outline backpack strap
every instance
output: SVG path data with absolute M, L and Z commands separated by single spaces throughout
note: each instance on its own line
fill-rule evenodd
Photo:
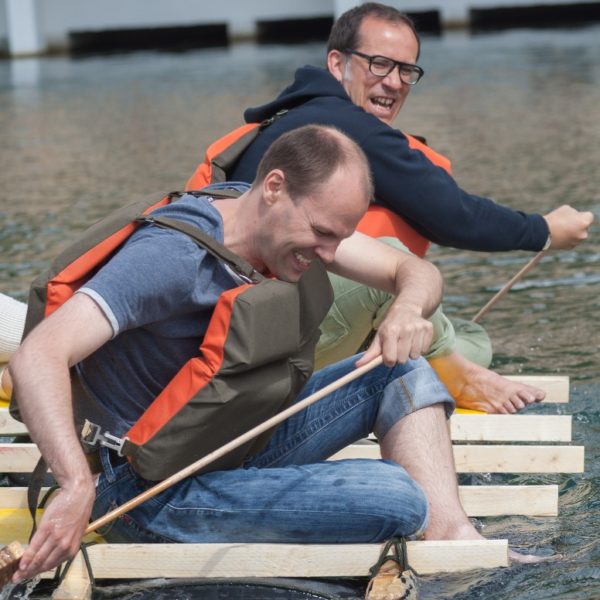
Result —
M 187 190 L 196 190 L 211 183 L 224 182 L 228 179 L 228 175 L 233 167 L 262 130 L 287 113 L 288 109 L 283 109 L 259 123 L 247 123 L 239 127 L 212 143 L 206 150 L 203 162 L 199 164 L 185 186 Z
M 253 266 L 229 250 L 215 239 L 198 228 L 188 223 L 171 218 L 161 217 L 154 217 L 150 215 L 139 216 L 138 221 L 154 224 L 161 228 L 174 230 L 185 234 L 216 258 L 221 261 L 227 264 L 239 275 L 246 281 L 250 283 L 257 283 L 265 279 Z

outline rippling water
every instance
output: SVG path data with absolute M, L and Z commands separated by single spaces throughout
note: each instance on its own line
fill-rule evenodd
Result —
M 244 45 L 179 54 L 142 53 L 75 60 L 60 58 L 0 62 L 0 291 L 25 299 L 28 283 L 77 233 L 111 209 L 144 194 L 181 188 L 199 161 L 206 144 L 241 122 L 241 108 L 268 100 L 290 81 L 294 68 L 303 63 L 322 64 L 324 52 L 322 44 L 287 47 Z M 565 202 L 600 215 L 600 27 L 572 30 L 519 31 L 474 37 L 458 33 L 424 41 L 422 61 L 427 75 L 413 91 L 398 123 L 406 131 L 426 135 L 431 145 L 453 158 L 455 176 L 464 188 L 520 209 L 543 213 Z M 562 492 L 558 519 L 505 518 L 484 521 L 484 532 L 490 536 L 507 536 L 523 547 L 564 556 L 551 564 L 423 578 L 422 593 L 424 598 L 600 598 L 600 546 L 598 542 L 600 391 L 600 226 L 594 226 L 589 240 L 575 251 L 550 254 L 483 320 L 495 344 L 495 367 L 502 372 L 560 373 L 572 376 L 572 399 L 565 411 L 574 415 L 574 440 L 586 446 L 586 473 L 574 476 L 513 476 L 505 482 L 558 483 Z M 434 248 L 429 256 L 443 271 L 446 282 L 445 308 L 448 313 L 470 318 L 532 255 L 526 253 L 486 254 Z M 557 412 L 556 407 L 539 407 L 538 411 Z

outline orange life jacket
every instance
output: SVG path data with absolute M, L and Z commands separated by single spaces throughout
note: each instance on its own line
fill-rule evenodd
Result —
M 220 294 L 197 354 L 184 364 L 122 439 L 110 434 L 111 417 L 85 392 L 74 375 L 72 382 L 77 427 L 83 426 L 82 440 L 87 451 L 106 445 L 127 457 L 135 471 L 148 480 L 159 480 L 165 478 L 285 409 L 296 397 L 313 371 L 314 350 L 320 334 L 319 327 L 331 305 L 333 294 L 324 266 L 317 260 L 297 283 L 268 279 L 207 234 L 185 222 L 151 215 L 154 209 L 180 199 L 182 193 L 176 192 L 132 204 L 115 211 L 89 229 L 54 260 L 52 266 L 32 283 L 30 292 L 25 334 L 66 301 L 106 262 L 143 222 L 182 232 L 238 274 L 245 282 Z M 239 467 L 245 459 L 261 450 L 272 434 L 271 430 L 238 448 L 211 465 L 210 470 Z M 209 189 L 198 192 L 215 197 L 239 196 L 235 191 Z M 18 394 L 13 394 L 9 410 L 19 420 Z
M 197 168 L 186 184 L 186 190 L 196 190 L 213 183 L 226 181 L 229 171 L 244 151 L 252 142 L 262 128 L 269 125 L 274 119 L 270 119 L 262 123 L 249 123 L 237 128 L 211 144 L 206 151 L 204 160 Z M 410 251 L 419 256 L 423 257 L 430 246 L 430 241 L 418 232 L 399 215 L 388 209 L 376 204 L 372 204 L 357 226 L 357 230 L 372 237 L 396 237 L 406 245 Z M 405 134 L 412 149 L 419 150 L 433 163 L 451 173 L 451 161 L 437 152 L 415 137 Z

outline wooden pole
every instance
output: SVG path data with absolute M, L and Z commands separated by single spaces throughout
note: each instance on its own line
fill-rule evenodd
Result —
M 489 300 L 472 319 L 472 322 L 478 323 L 488 311 L 512 288 L 515 283 L 540 262 L 547 251 L 543 250 L 536 255 L 520 270 Z

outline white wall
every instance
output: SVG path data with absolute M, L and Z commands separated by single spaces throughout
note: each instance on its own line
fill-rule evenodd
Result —
M 109 29 L 195 25 L 227 22 L 231 35 L 248 35 L 254 32 L 255 21 L 260 20 L 287 18 L 299 18 L 334 14 L 332 0 L 181 0 L 41 0 L 40 10 L 46 36 L 51 43 L 64 42 L 69 31 L 89 31 Z
M 67 47 L 69 31 L 96 31 L 112 29 L 195 25 L 227 22 L 231 36 L 253 35 L 256 21 L 338 15 L 361 0 L 95 0 L 0 0 L 0 45 L 6 46 L 6 40 L 10 38 L 12 45 L 27 44 L 27 38 L 38 25 L 39 44 L 42 49 L 46 42 L 49 46 Z M 429 10 L 440 10 L 442 23 L 467 23 L 469 8 L 488 8 L 508 6 L 568 3 L 568 0 L 384 0 L 402 10 L 418 12 Z M 22 4 L 37 7 L 35 20 L 22 19 L 23 31 L 17 34 L 18 28 L 10 34 L 5 10 L 9 4 L 13 7 Z

